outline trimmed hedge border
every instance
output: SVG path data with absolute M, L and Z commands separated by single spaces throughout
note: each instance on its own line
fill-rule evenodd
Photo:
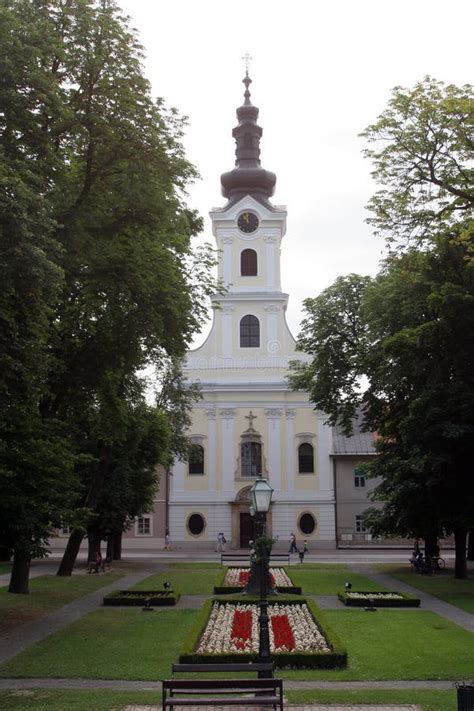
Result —
M 134 590 L 120 590 L 107 594 L 103 599 L 103 606 L 145 606 L 146 603 L 153 607 L 164 606 L 175 606 L 181 595 L 172 591 L 160 591 L 154 590 L 150 591 Z
M 401 599 L 388 598 L 384 599 L 376 596 L 384 593 L 380 591 L 375 592 L 367 591 L 350 591 L 368 596 L 365 598 L 356 598 L 348 597 L 345 592 L 339 592 L 338 595 L 339 600 L 347 606 L 354 607 L 367 607 L 369 604 L 369 598 L 373 599 L 373 606 L 382 608 L 383 607 L 420 607 L 420 599 L 409 594 L 396 591 L 386 591 L 387 594 L 395 594 L 401 596 Z
M 213 591 L 215 595 L 239 594 L 239 593 L 243 594 L 243 586 L 225 586 L 224 581 L 228 571 L 227 567 L 218 580 L 218 582 Z M 302 588 L 299 586 L 277 586 L 276 589 L 279 594 L 296 595 L 302 595 Z M 278 567 L 277 565 L 272 567 Z
M 274 603 L 270 600 L 269 604 L 289 605 L 294 604 L 307 604 L 310 611 L 320 631 L 324 636 L 331 650 L 329 653 L 313 652 L 273 653 L 271 656 L 277 668 L 339 668 L 347 666 L 347 652 L 337 636 L 324 619 L 324 615 L 312 600 L 303 599 L 299 600 L 278 598 Z M 223 604 L 242 604 L 249 603 L 258 604 L 259 599 L 253 596 L 247 596 L 243 602 L 241 598 L 224 600 L 218 599 L 208 600 L 202 608 L 194 625 L 185 640 L 182 652 L 179 657 L 179 662 L 195 664 L 208 663 L 229 663 L 258 662 L 258 654 L 227 653 L 221 654 L 199 653 L 195 652 L 210 615 L 212 606 L 216 602 Z

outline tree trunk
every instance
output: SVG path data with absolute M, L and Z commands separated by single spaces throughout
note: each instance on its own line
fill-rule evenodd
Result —
M 466 545 L 467 537 L 467 529 L 458 529 L 454 531 L 455 541 L 455 568 L 454 577 L 457 579 L 466 579 L 467 577 Z
M 123 532 L 120 530 L 113 534 L 114 543 L 113 550 L 113 560 L 121 560 L 122 556 L 122 536 Z
M 467 553 L 467 560 L 472 561 L 474 561 L 474 529 L 470 529 L 469 532 L 468 542 Z
M 79 529 L 74 529 L 71 533 L 57 573 L 58 576 L 71 576 L 84 535 L 83 531 Z
M 110 560 L 114 560 L 114 547 L 115 537 L 113 533 L 112 533 L 107 536 L 106 554 L 106 558 Z
M 91 533 L 88 537 L 88 564 L 96 560 L 97 553 L 100 552 L 101 546 L 101 540 Z
M 99 446 L 99 462 L 98 469 L 95 475 L 82 505 L 87 508 L 94 510 L 97 500 L 97 496 L 109 466 L 110 454 L 110 448 L 102 443 Z M 78 529 L 74 529 L 71 534 L 65 551 L 57 573 L 58 576 L 71 576 L 75 563 L 84 535 L 82 531 Z
M 438 539 L 436 534 L 431 534 L 424 537 L 425 545 L 425 555 L 432 557 L 438 555 L 439 550 L 437 543 Z
M 8 592 L 10 593 L 25 594 L 29 594 L 29 576 L 31 557 L 24 554 L 16 553 L 15 551 Z

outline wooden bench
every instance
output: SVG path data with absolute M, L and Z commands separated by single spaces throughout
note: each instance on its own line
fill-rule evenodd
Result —
M 200 664 L 186 663 L 176 663 L 172 664 L 172 676 L 178 673 L 211 673 L 215 672 L 234 673 L 244 672 L 249 673 L 255 672 L 256 673 L 263 672 L 273 677 L 274 669 L 274 663 L 246 662 L 248 663 L 204 663 Z
M 233 562 L 242 561 L 246 566 L 250 567 L 250 558 L 249 554 L 239 554 L 221 553 L 221 565 L 225 565 L 226 561 Z M 272 561 L 279 562 L 285 562 L 289 566 L 291 563 L 291 558 L 289 553 L 272 553 L 270 556 L 269 563 L 271 566 Z
M 271 706 L 275 710 L 283 711 L 283 685 L 281 679 L 268 678 L 270 679 L 181 679 L 162 680 L 163 689 L 162 710 L 170 709 L 173 711 L 174 707 L 199 706 L 226 706 L 230 705 L 242 708 L 249 706 Z

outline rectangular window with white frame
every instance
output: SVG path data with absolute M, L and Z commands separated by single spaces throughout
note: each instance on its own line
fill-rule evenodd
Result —
M 358 533 L 362 533 L 364 534 L 368 532 L 368 529 L 365 527 L 363 519 L 364 518 L 363 514 L 359 514 L 355 516 L 355 532 Z
M 355 488 L 365 488 L 366 484 L 366 479 L 365 472 L 364 468 L 360 466 L 356 466 L 354 469 L 354 484 Z
M 136 536 L 152 536 L 151 516 L 141 516 L 136 519 Z

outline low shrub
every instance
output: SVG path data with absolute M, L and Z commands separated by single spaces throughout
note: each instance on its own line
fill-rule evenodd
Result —
M 163 591 L 151 590 L 153 591 L 123 590 L 110 593 L 103 598 L 103 606 L 150 606 L 154 607 L 161 606 L 175 606 L 181 595 L 171 590 Z
M 339 592 L 338 597 L 346 606 L 359 607 L 375 606 L 376 607 L 418 607 L 420 604 L 420 599 L 409 594 L 396 591 L 379 592 L 361 591 L 351 591 Z

